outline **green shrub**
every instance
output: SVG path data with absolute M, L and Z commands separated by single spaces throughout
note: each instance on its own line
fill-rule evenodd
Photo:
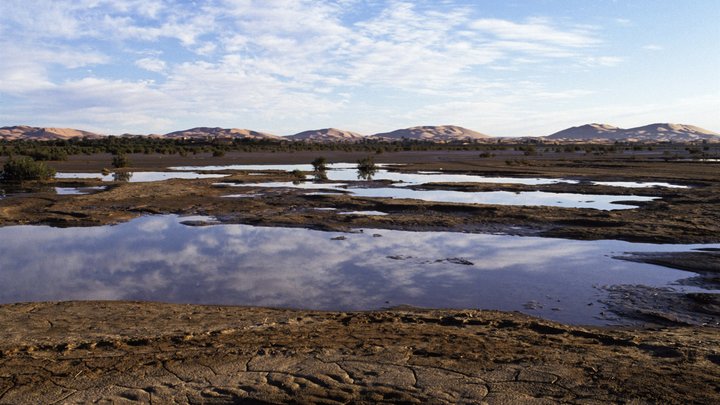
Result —
M 35 161 L 28 157 L 21 157 L 19 158 L 12 158 L 4 164 L 2 173 L 0 176 L 3 181 L 14 182 L 19 182 L 31 180 L 47 180 L 53 178 L 55 174 L 55 170 L 49 167 L 45 163 Z
M 318 157 L 311 162 L 311 163 L 314 169 L 314 171 L 319 172 L 326 171 L 327 169 L 327 161 L 325 157 Z
M 113 156 L 112 161 L 111 163 L 114 168 L 123 168 L 129 166 L 130 164 L 129 158 L 124 154 L 120 153 Z
M 373 175 L 377 172 L 377 167 L 372 157 L 368 156 L 357 161 L 358 178 L 360 179 L 371 180 Z

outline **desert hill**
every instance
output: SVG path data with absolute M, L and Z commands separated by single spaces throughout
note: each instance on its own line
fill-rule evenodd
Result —
M 601 139 L 631 141 L 679 141 L 681 142 L 708 139 L 713 139 L 720 140 L 720 134 L 705 129 L 690 125 L 663 123 L 659 123 L 633 128 L 625 129 L 605 124 L 599 124 L 595 123 L 570 128 L 560 131 L 546 137 L 547 139 L 560 140 L 597 140 Z
M 69 128 L 39 127 L 23 126 L 0 127 L 0 139 L 9 140 L 23 139 L 34 140 L 46 140 L 67 139 L 88 137 L 89 138 L 100 138 L 102 135 L 92 132 Z
M 311 130 L 302 132 L 285 137 L 288 139 L 296 141 L 325 142 L 355 142 L 365 138 L 361 135 L 351 131 L 342 130 L 334 128 L 323 128 L 325 129 Z
M 173 138 L 216 138 L 221 139 L 225 138 L 260 139 L 280 139 L 280 137 L 275 135 L 251 130 L 246 129 L 209 127 L 197 127 L 194 128 L 168 133 L 164 135 L 164 137 Z
M 372 138 L 395 140 L 406 139 L 432 141 L 442 142 L 460 140 L 469 140 L 486 139 L 491 137 L 487 135 L 458 126 L 448 125 L 444 126 L 419 126 L 396 130 L 391 132 L 374 134 Z

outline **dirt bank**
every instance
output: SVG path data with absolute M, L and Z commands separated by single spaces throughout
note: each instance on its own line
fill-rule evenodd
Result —
M 293 400 L 302 403 L 479 403 L 547 403 L 551 402 L 596 403 L 635 401 L 639 403 L 717 403 L 720 399 L 720 337 L 714 328 L 670 328 L 614 330 L 565 326 L 514 313 L 401 309 L 375 312 L 343 313 L 123 302 L 64 302 L 0 306 L 0 363 L 0 404 L 75 403 L 96 401 L 160 403 L 287 403 Z

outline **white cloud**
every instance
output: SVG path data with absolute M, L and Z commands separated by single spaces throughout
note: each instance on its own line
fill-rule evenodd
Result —
M 648 44 L 641 47 L 645 50 L 652 51 L 660 51 L 664 49 L 661 45 L 653 44 Z
M 552 26 L 548 20 L 542 19 L 532 19 L 524 23 L 516 23 L 511 21 L 498 19 L 479 19 L 470 24 L 473 29 L 491 34 L 503 40 L 516 41 L 539 42 L 564 47 L 585 47 L 599 44 L 600 42 L 587 28 L 577 28 L 566 30 L 562 30 Z
M 143 58 L 135 61 L 135 65 L 145 70 L 158 73 L 165 71 L 166 67 L 166 63 L 162 60 L 155 58 Z
M 602 27 L 576 24 L 566 20 L 542 18 L 506 19 L 480 17 L 480 6 L 453 6 L 453 2 L 257 0 L 218 0 L 193 3 L 131 0 L 80 0 L 73 2 L 8 0 L 1 3 L 0 32 L 5 39 L 0 67 L 0 94 L 13 96 L 17 101 L 4 109 L 1 116 L 11 120 L 58 119 L 67 122 L 72 119 L 109 132 L 171 131 L 189 125 L 261 126 L 272 132 L 296 132 L 311 125 L 355 124 L 358 131 L 387 130 L 392 120 L 426 120 L 429 114 L 458 118 L 446 121 L 478 123 L 474 128 L 483 131 L 488 121 L 510 129 L 514 124 L 500 123 L 500 118 L 511 120 L 541 99 L 559 103 L 591 95 L 581 86 L 552 85 L 560 71 L 565 75 L 625 65 Z M 487 121 L 464 120 L 459 111 L 482 115 Z M 125 63 L 134 63 L 140 69 L 124 69 Z M 652 43 L 644 49 L 656 50 Z

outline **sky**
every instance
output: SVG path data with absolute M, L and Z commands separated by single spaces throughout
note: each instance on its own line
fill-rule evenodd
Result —
M 720 133 L 720 0 L 593 0 L 437 0 L 433 1 L 367 0 L 1 0 L 0 5 L 0 126 L 20 125 L 70 127 L 108 134 L 163 133 L 199 126 L 246 128 L 284 136 L 310 129 L 333 127 L 369 134 L 420 125 L 458 125 L 493 136 L 540 136 L 593 121 L 627 128 L 659 122 L 692 124 Z

